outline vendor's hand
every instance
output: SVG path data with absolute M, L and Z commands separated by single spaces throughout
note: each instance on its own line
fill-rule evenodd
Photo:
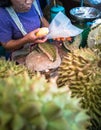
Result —
M 39 28 L 27 34 L 25 37 L 27 41 L 27 42 L 32 43 L 43 43 L 47 40 L 46 36 L 36 36 L 36 34 L 39 30 Z

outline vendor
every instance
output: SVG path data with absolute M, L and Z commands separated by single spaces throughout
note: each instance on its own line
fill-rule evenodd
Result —
M 37 36 L 35 35 L 39 30 L 40 27 L 44 26 L 48 27 L 49 25 L 47 21 L 44 17 L 40 7 L 39 0 L 5 0 L 0 0 L 0 41 L 2 45 L 5 49 L 11 53 L 12 52 L 20 49 L 24 46 L 29 43 L 29 44 L 31 43 L 35 44 L 40 43 L 44 43 L 47 39 L 46 40 L 45 36 Z M 26 35 L 22 34 L 19 23 L 17 25 L 15 21 L 18 21 L 15 19 L 18 19 L 22 25 L 26 33 Z M 37 10 L 33 3 L 36 2 L 37 6 Z M 11 11 L 13 11 L 15 15 L 12 15 Z M 40 14 L 38 12 L 39 10 Z

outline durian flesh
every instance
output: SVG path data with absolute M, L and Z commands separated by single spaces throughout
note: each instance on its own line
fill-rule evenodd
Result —
M 42 44 L 38 44 L 38 46 L 41 50 L 43 52 L 47 55 L 50 60 L 54 62 L 56 59 L 56 47 L 50 43 L 46 42 Z

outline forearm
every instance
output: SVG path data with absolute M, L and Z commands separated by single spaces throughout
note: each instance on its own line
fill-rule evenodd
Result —
M 18 49 L 25 45 L 27 42 L 28 44 L 28 40 L 26 36 L 22 38 L 17 40 L 11 40 L 6 43 L 2 43 L 3 47 L 7 50 L 11 50 L 10 51 Z
M 38 29 L 35 30 L 27 34 L 22 38 L 17 40 L 11 40 L 6 43 L 2 43 L 2 47 L 3 45 L 5 49 L 8 50 L 12 51 L 13 50 L 19 49 L 23 46 L 28 43 L 30 44 L 31 43 L 35 44 L 38 43 L 42 43 L 46 41 L 48 39 L 44 37 L 46 36 L 36 36 L 36 33 L 40 30 Z
M 41 20 L 42 22 L 42 26 L 47 27 L 49 27 L 49 23 L 43 16 Z

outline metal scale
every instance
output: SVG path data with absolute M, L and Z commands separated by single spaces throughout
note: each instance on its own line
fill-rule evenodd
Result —
M 70 10 L 70 12 L 72 19 L 73 19 L 81 25 L 85 26 L 89 26 L 91 23 L 92 25 L 92 23 L 94 20 L 99 18 L 101 14 L 100 12 L 101 11 L 93 7 L 90 7 L 84 6 L 84 0 L 80 0 L 80 7 L 75 7 Z

